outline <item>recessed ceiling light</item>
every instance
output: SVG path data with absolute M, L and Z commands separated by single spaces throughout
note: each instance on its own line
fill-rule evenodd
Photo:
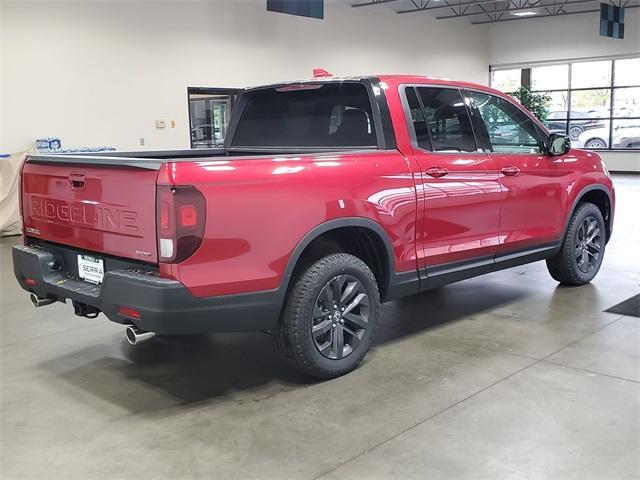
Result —
M 528 16 L 537 15 L 538 13 L 539 12 L 531 11 L 523 11 L 521 12 L 512 12 L 511 15 L 516 16 L 523 16 L 521 17 Z

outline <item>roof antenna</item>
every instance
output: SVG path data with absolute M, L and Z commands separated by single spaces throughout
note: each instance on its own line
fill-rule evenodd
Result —
M 330 77 L 334 76 L 331 73 L 324 69 L 320 68 L 314 68 L 313 71 L 313 77 L 315 78 Z

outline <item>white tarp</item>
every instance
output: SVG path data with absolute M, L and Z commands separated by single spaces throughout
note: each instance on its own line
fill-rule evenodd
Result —
M 19 210 L 19 172 L 22 159 L 26 152 L 12 155 L 8 157 L 0 157 L 0 236 L 16 235 L 21 233 L 21 222 Z

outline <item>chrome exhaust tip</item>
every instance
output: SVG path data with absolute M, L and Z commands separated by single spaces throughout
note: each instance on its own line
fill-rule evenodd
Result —
M 56 301 L 51 299 L 39 297 L 34 293 L 30 293 L 30 299 L 34 307 L 40 307 L 44 306 L 49 305 L 55 302 Z
M 147 332 L 141 330 L 135 326 L 128 326 L 125 331 L 125 335 L 128 342 L 132 345 L 138 345 L 153 338 L 156 334 L 153 332 Z

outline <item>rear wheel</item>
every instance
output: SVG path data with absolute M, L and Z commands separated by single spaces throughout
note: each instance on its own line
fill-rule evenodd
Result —
M 295 368 L 309 375 L 320 378 L 333 378 L 344 374 L 355 368 L 365 356 L 373 340 L 379 313 L 379 293 L 375 277 L 366 264 L 355 256 L 341 253 L 325 257 L 313 264 L 298 276 L 287 298 L 283 314 L 275 333 L 278 346 L 285 357 Z
M 603 217 L 598 207 L 591 203 L 581 203 L 576 209 L 572 216 L 567 229 L 560 252 L 552 258 L 547 260 L 547 266 L 550 274 L 555 280 L 568 285 L 582 285 L 588 283 L 596 276 L 602 263 L 605 247 L 605 226 Z
M 606 144 L 605 140 L 598 138 L 594 138 L 589 140 L 585 143 L 585 147 L 587 148 L 602 149 L 607 148 L 607 144 Z

